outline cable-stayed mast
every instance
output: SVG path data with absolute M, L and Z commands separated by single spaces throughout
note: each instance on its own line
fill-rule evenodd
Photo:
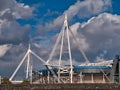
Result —
M 79 42 L 76 38 L 74 34 L 70 28 L 69 27 L 67 19 L 67 14 L 65 14 L 64 22 L 61 32 L 59 34 L 54 46 L 53 47 L 52 51 L 46 63 L 48 64 L 53 58 L 54 54 L 55 56 L 55 51 L 58 47 L 56 46 L 60 45 L 60 50 L 59 54 L 60 52 L 59 56 L 58 67 L 59 67 L 58 72 L 58 82 L 60 82 L 61 75 L 60 74 L 62 60 L 61 62 L 62 58 L 63 52 L 64 43 L 66 43 L 64 41 L 66 37 L 67 43 L 66 41 L 67 45 L 68 54 L 70 66 L 69 69 L 70 67 L 70 73 L 69 71 L 70 77 L 70 81 L 72 84 L 73 80 L 73 67 L 72 58 L 71 47 L 70 40 L 70 36 L 71 34 L 74 39 L 82 55 L 85 60 L 86 63 L 89 63 L 89 61 L 84 52 L 79 44 Z
M 65 14 L 64 22 L 62 28 L 61 32 L 59 34 L 54 46 L 53 47 L 52 52 L 51 52 L 49 57 L 47 61 L 46 62 L 40 57 L 31 50 L 30 43 L 28 49 L 25 55 L 22 60 L 19 64 L 18 66 L 10 78 L 10 81 L 12 81 L 14 77 L 22 65 L 25 61 L 26 60 L 27 60 L 26 67 L 27 65 L 26 72 L 26 79 L 28 79 L 28 78 L 33 76 L 31 76 L 32 74 L 32 70 L 30 70 L 34 67 L 32 67 L 30 59 L 31 59 L 30 56 L 31 58 L 31 54 L 35 56 L 37 58 L 39 58 L 37 59 L 43 62 L 43 63 L 46 67 L 48 71 L 48 77 L 51 73 L 55 79 L 55 81 L 57 81 L 59 83 L 64 82 L 62 83 L 66 83 L 66 81 L 63 81 L 65 80 L 61 78 L 61 75 L 62 67 L 64 67 L 63 69 L 67 67 L 62 66 L 62 59 L 64 54 L 63 49 L 64 51 L 64 45 L 68 46 L 66 47 L 68 58 L 66 58 L 70 61 L 68 62 L 69 64 L 70 65 L 66 64 L 68 65 L 67 70 L 68 70 L 67 74 L 68 73 L 70 77 L 69 78 L 69 82 L 72 83 L 73 83 L 73 73 L 74 75 L 73 68 L 72 56 L 71 45 L 71 40 L 69 39 L 73 38 L 73 41 L 74 39 L 76 43 L 78 47 L 78 48 L 80 51 L 85 60 L 86 63 L 89 63 L 89 61 L 86 56 L 84 52 L 79 44 L 78 38 L 77 40 L 76 37 L 70 28 L 68 24 L 67 18 L 67 14 Z M 52 65 L 51 66 L 50 62 L 53 58 L 53 56 L 57 53 L 55 52 L 58 48 L 59 45 L 60 47 L 58 62 L 58 65 L 56 65 L 58 68 L 58 72 L 56 73 L 55 74 L 54 70 L 51 69 Z M 32 77 L 30 80 L 32 81 Z
M 27 61 L 26 66 L 27 66 L 26 69 L 26 79 L 31 78 L 29 77 L 33 77 L 31 76 L 32 74 L 31 73 L 32 69 L 31 71 L 32 67 L 31 69 L 32 65 L 31 60 L 30 58 L 32 54 L 33 55 L 39 60 L 45 64 L 45 61 L 35 53 L 31 50 L 31 47 L 29 43 L 28 49 L 25 55 L 17 67 L 12 75 L 9 80 L 12 81 L 13 81 L 13 79 L 21 67 L 22 65 L 25 61 L 26 60 Z
M 72 60 L 71 51 L 70 40 L 69 31 L 67 18 L 67 14 L 65 14 L 65 16 L 64 27 L 66 27 L 67 38 L 68 48 L 69 57 L 70 63 L 70 81 L 72 84 L 73 80 L 73 67 Z

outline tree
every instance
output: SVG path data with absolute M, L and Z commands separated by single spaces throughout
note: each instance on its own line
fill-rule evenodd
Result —
M 7 77 L 3 77 L 2 79 L 2 83 L 0 84 L 12 84 L 9 80 L 9 78 Z
M 25 80 L 21 83 L 23 85 L 27 85 L 31 83 L 27 80 Z

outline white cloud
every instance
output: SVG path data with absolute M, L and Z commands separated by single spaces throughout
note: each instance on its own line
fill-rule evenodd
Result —
M 27 19 L 32 17 L 33 15 L 33 8 L 30 7 L 30 6 L 22 4 L 23 3 L 19 3 L 15 0 L 0 0 L 0 73 L 1 71 L 0 75 L 9 75 L 13 72 L 12 69 L 15 69 L 16 66 L 23 56 L 26 49 L 26 48 L 22 46 L 21 48 L 19 45 L 19 43 L 27 43 L 28 41 L 28 37 L 29 33 L 30 25 L 26 25 L 22 26 L 15 20 L 20 18 L 23 19 Z M 18 47 L 14 45 L 16 45 L 17 43 Z M 4 73 L 3 73 L 4 71 L 8 71 Z M 6 70 L 10 69 L 9 70 L 9 71 Z
M 119 35 L 120 33 L 120 21 L 118 21 L 120 18 L 120 16 L 113 15 L 105 13 L 102 13 L 104 14 L 100 14 L 97 18 L 96 16 L 93 20 L 93 17 L 92 20 L 83 27 L 81 29 L 79 32 L 80 33 L 86 38 L 87 42 L 88 43 L 90 47 L 89 50 L 93 51 L 96 50 L 107 48 L 107 49 L 110 48 L 118 47 L 120 44 L 118 40 L 120 39 Z M 112 44 L 115 43 L 117 44 Z
M 27 5 L 25 5 L 22 3 L 18 3 L 17 1 L 13 0 L 0 0 L 0 44 L 13 43 L 15 44 L 29 40 L 28 39 L 29 32 L 28 30 L 30 29 L 30 25 L 26 25 L 22 26 L 15 20 L 19 18 L 26 19 L 27 19 L 33 16 L 33 8 Z
M 89 22 L 82 23 L 82 24 L 78 22 L 73 25 L 71 25 L 71 27 L 74 33 L 79 40 L 80 45 L 83 49 L 88 55 L 88 59 L 91 54 L 90 59 L 92 55 L 92 59 L 98 57 L 95 55 L 99 54 L 98 51 L 101 50 L 105 50 L 109 49 L 108 51 L 108 52 L 112 53 L 112 51 L 109 51 L 110 50 L 114 48 L 118 48 L 120 43 L 119 42 L 119 35 L 118 35 L 120 27 L 119 22 L 119 16 L 115 15 L 108 14 L 103 12 L 107 11 L 111 11 L 112 3 L 111 5 L 111 0 L 85 0 L 83 1 L 78 1 L 73 5 L 72 5 L 60 16 L 51 22 L 50 23 L 46 23 L 46 25 L 42 27 L 42 26 L 39 27 L 40 31 L 47 30 L 60 30 L 63 23 L 64 18 L 64 14 L 67 13 L 69 22 L 71 22 L 75 18 L 77 17 L 78 19 L 85 18 L 90 18 L 91 16 L 92 18 L 87 21 Z M 74 45 L 72 45 L 72 48 L 75 49 Z M 74 42 L 71 43 L 74 44 L 76 43 Z M 114 46 L 113 43 L 116 43 Z M 56 37 L 57 36 L 53 37 L 56 38 Z
M 46 23 L 45 26 L 38 25 L 38 30 L 40 30 L 36 33 L 41 32 L 38 34 L 42 35 L 43 34 L 44 36 L 45 31 L 50 30 L 60 30 L 63 24 L 64 18 L 64 14 L 67 13 L 68 18 L 69 22 L 75 19 L 73 18 L 77 16 L 79 17 L 77 18 L 86 18 L 96 15 L 105 11 L 109 11 L 110 8 L 111 10 L 111 0 L 88 0 L 80 1 L 78 0 L 75 4 L 71 5 L 67 10 L 65 10 L 63 14 L 51 22 L 50 23 Z M 87 36 L 85 36 L 80 33 L 79 32 L 78 39 L 79 37 L 81 48 L 82 46 L 83 50 L 87 51 L 89 47 L 89 45 L 87 41 L 87 38 L 84 38 Z M 79 27 L 81 27 L 81 25 L 79 22 L 73 25 L 71 25 L 71 27 L 73 30 L 74 34 L 78 33 L 77 30 L 78 32 Z M 83 23 L 82 26 L 84 26 Z M 56 37 L 57 36 L 53 37 L 56 38 Z M 86 22 L 85 24 L 87 24 Z M 75 43 L 74 41 L 73 43 Z
M 9 50 L 11 46 L 9 45 L 0 45 L 0 57 L 4 56 L 7 51 Z
M 116 46 L 118 47 L 120 43 L 119 43 L 118 39 L 119 41 L 120 35 L 119 37 L 120 31 L 120 20 L 119 22 L 120 16 L 110 14 L 106 13 L 102 13 L 104 14 L 101 14 L 96 17 L 94 17 L 89 20 L 87 20 L 89 21 L 80 25 L 79 29 L 78 30 L 78 25 L 80 24 L 76 23 L 72 26 L 76 26 L 72 29 L 74 29 L 73 32 L 75 31 L 76 34 L 77 32 L 79 39 L 85 39 L 86 41 L 85 45 L 88 44 L 89 48 L 85 48 L 91 50 L 91 51 L 98 50 L 102 48 L 112 48 Z M 116 42 L 116 44 L 112 44 L 114 43 Z M 83 43 L 82 41 L 81 43 Z
M 54 59 L 50 61 L 50 64 L 54 66 L 59 66 L 59 59 L 56 60 Z M 70 65 L 70 61 L 68 60 L 61 60 L 61 66 L 68 65 Z M 82 63 L 80 61 L 72 60 L 73 65 L 80 65 Z
M 75 35 L 77 35 L 77 31 L 80 27 L 82 25 L 78 22 L 76 23 L 71 26 L 70 27 L 72 31 Z
M 11 43 L 15 44 L 26 41 L 27 43 L 29 32 L 30 26 L 28 25 L 24 25 L 26 26 L 20 27 L 22 26 L 15 21 L 9 21 L 5 19 L 3 20 L 1 20 L 0 29 L 0 44 L 5 44 L 9 43 L 7 44 Z
M 44 15 L 45 17 L 48 16 L 50 17 L 54 15 L 59 15 L 61 13 L 57 11 L 52 11 L 49 9 L 48 9 L 46 14 Z
M 79 18 L 89 17 L 88 18 L 92 16 L 92 15 L 96 15 L 102 12 L 106 11 L 110 11 L 111 9 L 112 4 L 111 6 L 111 0 L 85 0 L 85 1 L 80 3 L 80 7 L 78 8 L 80 8 L 78 14 L 76 14 L 80 17 Z
M 33 8 L 32 8 L 27 5 L 22 4 L 24 3 L 19 3 L 14 0 L 0 0 L 0 17 L 3 19 L 8 19 L 9 21 L 9 18 L 14 18 L 12 19 L 17 18 L 28 18 L 34 15 L 33 14 L 32 11 L 33 13 Z
M 70 28 L 72 31 L 72 32 L 76 38 L 79 42 L 79 44 L 84 51 L 86 51 L 89 47 L 88 42 L 87 44 L 85 36 L 79 33 L 78 35 L 79 28 L 80 29 L 82 24 L 81 24 L 78 22 L 70 26 Z M 75 48 L 76 48 L 76 45 L 78 49 L 78 46 L 75 44 L 77 44 L 73 38 L 73 37 L 70 32 L 71 41 L 72 47 Z
M 104 60 L 111 59 L 115 56 L 114 55 L 120 52 L 119 50 L 120 44 L 119 39 L 120 41 L 120 16 L 118 15 L 114 15 L 107 13 L 103 13 L 99 15 L 88 20 L 88 22 L 80 24 L 79 22 L 76 23 L 71 26 L 71 28 L 75 36 L 79 41 L 79 44 L 82 48 L 86 54 L 90 61 L 94 61 L 95 60 L 99 61 Z M 78 57 L 74 59 L 76 59 L 77 60 L 81 58 L 77 56 L 79 56 L 81 55 L 79 51 L 78 53 L 78 48 L 76 44 L 78 43 L 74 42 L 74 39 L 70 38 L 71 45 L 73 56 Z M 60 44 L 57 47 L 57 49 L 55 54 L 58 58 L 59 54 L 58 49 Z M 53 40 L 57 39 L 56 38 L 56 36 L 55 36 Z M 63 47 L 66 48 L 66 46 Z M 66 45 L 68 44 L 63 44 Z M 65 38 L 64 40 L 66 40 Z M 65 48 L 64 50 L 66 50 Z
M 28 18 L 33 16 L 33 12 L 32 14 L 33 8 L 31 8 L 27 5 L 25 5 L 22 3 L 17 3 L 15 8 L 13 8 L 14 13 L 13 11 L 12 15 L 13 15 L 17 18 Z
M 120 44 L 119 42 L 120 38 L 119 36 L 120 32 L 120 16 L 113 15 L 104 13 L 105 14 L 102 14 L 89 20 L 87 23 L 81 24 L 78 22 L 73 25 L 71 25 L 71 27 L 75 35 L 77 35 L 77 38 L 79 38 L 81 47 L 82 47 L 85 52 L 93 54 L 97 52 L 99 50 L 110 49 L 119 48 Z M 0 0 L 0 18 L 1 16 L 0 23 L 0 32 L 3 36 L 3 34 L 6 30 L 6 29 L 11 33 L 7 34 L 6 33 L 7 37 L 4 34 L 4 37 L 8 38 L 10 38 L 8 36 L 12 37 L 15 39 L 17 38 L 13 36 L 19 36 L 17 37 L 21 39 L 20 40 L 24 38 L 25 40 L 24 36 L 26 36 L 26 31 L 25 31 L 27 27 L 20 28 L 22 27 L 16 22 L 15 21 L 16 18 L 27 18 L 32 16 L 32 11 L 33 9 L 26 5 L 19 3 L 18 3 L 14 0 L 11 1 L 13 2 L 9 2 L 9 0 Z M 44 26 L 40 26 L 40 30 L 39 32 L 45 32 L 45 30 L 52 30 L 57 28 L 57 30 L 60 29 L 64 19 L 64 13 L 65 13 L 67 12 L 68 16 L 68 20 L 71 21 L 73 20 L 75 16 L 78 16 L 78 18 L 87 18 L 98 14 L 108 10 L 111 6 L 111 0 L 85 0 L 81 2 L 79 1 L 78 1 L 73 5 L 68 8 L 63 14 L 51 22 L 46 24 L 44 28 Z M 10 53 L 5 59 L 9 58 L 14 61 L 12 63 L 16 60 L 21 60 L 25 52 L 25 46 L 15 46 L 8 52 Z M 41 47 L 38 49 L 34 49 L 40 56 L 46 60 L 47 60 L 49 52 L 48 50 L 43 50 L 45 49 Z M 0 56 L 2 57 L 9 49 L 7 46 L 4 46 L 4 52 L 0 52 Z M 72 53 L 76 54 L 77 52 L 76 50 Z M 5 28 L 2 31 L 1 33 L 1 28 Z M 78 63 L 78 62 L 74 60 L 74 63 Z M 72 44 L 72 46 L 74 50 L 74 46 Z M 3 49 L 3 45 L 1 48 L 1 46 L 0 51 L 2 47 Z M 66 63 L 64 60 L 63 63 Z M 43 30 L 41 30 L 42 27 Z M 23 31 L 22 32 L 22 33 L 19 32 Z M 79 53 L 78 56 L 80 55 Z M 11 29 L 12 27 L 12 31 Z
M 80 1 L 78 0 L 75 4 L 71 5 L 67 10 L 65 10 L 63 14 L 51 22 L 50 23 L 46 23 L 45 26 L 42 27 L 42 29 L 47 30 L 56 30 L 60 29 L 63 23 L 65 13 L 67 13 L 68 19 L 70 21 L 74 20 L 74 19 L 77 15 L 78 19 L 85 18 L 89 18 L 95 15 L 97 15 L 101 13 L 106 11 L 110 11 L 111 9 L 111 0 L 88 0 Z

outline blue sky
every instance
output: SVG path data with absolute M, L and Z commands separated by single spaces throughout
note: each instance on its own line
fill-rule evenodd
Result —
M 44 22 L 52 20 L 60 15 L 72 5 L 76 3 L 77 0 L 56 0 L 58 1 L 54 0 L 49 1 L 47 0 L 16 0 L 19 2 L 24 3 L 31 6 L 35 7 L 36 9 L 34 12 L 34 14 L 37 14 L 34 16 L 34 20 L 33 19 L 33 23 L 31 21 L 31 25 L 32 24 L 36 24 L 36 22 L 35 23 L 34 21 L 37 21 L 35 19 L 35 18 L 40 19 L 46 20 L 45 21 L 41 23 L 46 23 Z M 119 6 L 120 2 L 119 0 L 111 0 L 112 4 L 112 8 L 111 9 L 106 11 L 107 12 L 109 12 L 115 14 L 120 14 L 119 10 Z M 49 13 L 48 15 L 48 12 L 52 12 L 51 14 Z M 80 0 L 81 2 L 85 0 Z M 84 19 L 83 17 L 82 19 Z M 25 23 L 24 21 L 23 23 Z M 28 23 L 27 21 L 26 23 Z
M 30 24 L 32 27 L 32 33 L 34 33 L 35 29 L 36 29 L 36 25 L 39 24 L 46 25 L 44 24 L 54 20 L 56 18 L 63 14 L 65 10 L 67 10 L 70 6 L 74 4 L 78 1 L 80 1 L 78 0 L 52 0 L 48 2 L 48 0 L 16 0 L 20 3 L 23 3 L 32 7 L 36 9 L 33 12 L 34 16 L 32 18 L 28 19 L 17 19 L 17 20 L 21 25 Z M 120 1 L 118 0 L 111 0 L 111 4 L 112 4 L 109 9 L 108 9 L 103 12 L 108 12 L 108 13 L 117 14 L 119 15 L 120 13 L 119 5 Z M 69 24 L 72 24 L 76 22 L 87 22 L 91 17 L 96 16 L 99 14 L 94 14 L 96 15 L 92 15 L 88 17 L 84 17 L 78 18 L 79 17 L 72 18 L 74 19 L 70 21 Z M 84 2 L 84 0 L 80 0 L 82 2 Z M 56 31 L 51 31 L 54 32 L 56 33 Z M 100 13 L 104 13 L 102 12 L 100 12 Z M 31 34 L 33 35 L 35 34 Z
M 29 41 L 31 43 L 32 49 L 35 52 L 41 57 L 46 60 L 47 60 L 50 53 L 51 53 L 52 47 L 54 45 L 56 38 L 61 30 L 63 24 L 64 18 L 64 14 L 67 13 L 68 17 L 68 22 L 70 27 L 75 35 L 79 40 L 80 44 L 90 61 L 91 62 L 95 62 L 100 61 L 109 60 L 113 59 L 116 54 L 120 54 L 120 41 L 119 43 L 120 38 L 119 33 L 120 35 L 120 1 L 118 0 L 16 0 L 1 0 L 0 3 L 0 75 L 3 75 L 10 76 L 15 68 L 18 64 L 24 55 L 27 49 Z M 74 62 L 75 64 L 81 62 L 78 60 L 83 59 L 81 55 L 77 53 L 79 52 L 75 46 L 71 38 L 72 45 L 71 46 L 74 54 L 73 55 Z M 3 73 L 4 69 L 5 70 L 9 68 L 12 68 L 7 72 Z M 58 53 L 56 53 L 56 58 L 58 55 Z
M 48 0 L 33 0 L 35 1 L 31 0 L 18 0 L 18 2 L 24 3 L 31 6 L 32 7 L 33 7 L 36 9 L 32 12 L 34 13 L 34 17 L 30 19 L 24 20 L 25 19 L 20 19 L 16 20 L 22 25 L 29 24 L 34 28 L 32 29 L 36 29 L 36 25 L 40 23 L 40 24 L 45 25 L 46 22 L 49 22 L 53 20 L 62 14 L 65 10 L 69 8 L 69 6 L 75 3 L 77 1 L 75 0 L 61 0 L 57 1 L 55 0 L 51 0 L 48 4 Z M 54 32 L 56 32 L 55 30 Z M 33 31 L 34 33 L 34 30 Z
M 57 0 L 52 0 L 48 2 L 48 0 L 17 0 L 18 2 L 23 3 L 30 6 L 34 8 L 33 13 L 34 14 L 32 18 L 28 19 L 17 19 L 17 20 L 21 25 L 25 25 L 27 24 L 31 25 L 32 29 L 30 33 L 30 37 L 31 36 L 37 35 L 35 33 L 37 24 L 40 24 L 44 26 L 45 24 L 50 22 L 52 21 L 64 13 L 64 11 L 68 9 L 71 5 L 73 5 L 78 1 L 80 0 L 61 0 L 57 1 L 59 0 L 55 1 Z M 86 22 L 92 17 L 97 15 L 99 14 L 94 14 L 96 15 L 91 15 L 88 17 L 82 17 L 80 18 L 76 17 L 72 19 L 69 23 L 70 25 L 76 22 Z M 108 9 L 104 11 L 107 12 L 111 12 L 109 13 L 119 14 L 119 12 L 115 10 L 118 10 L 116 6 L 119 6 L 116 4 L 119 4 L 114 2 L 116 1 L 112 2 L 112 4 L 113 4 L 111 9 Z M 52 35 L 57 33 L 57 31 L 51 31 L 49 32 L 48 32 L 47 36 L 51 36 L 51 32 L 52 34 Z M 84 0 L 81 0 L 79 1 L 84 2 Z

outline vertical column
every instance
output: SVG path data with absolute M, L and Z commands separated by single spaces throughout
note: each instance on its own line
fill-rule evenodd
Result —
M 69 32 L 67 19 L 67 15 L 65 15 L 65 23 L 67 36 L 68 49 L 69 56 L 70 64 L 70 82 L 73 83 L 73 70 L 72 59 L 71 50 L 70 41 Z
M 116 66 L 115 61 L 117 60 L 114 60 L 113 63 L 110 75 L 111 84 L 112 83 L 116 82 L 115 81 L 115 76 Z
M 83 76 L 81 71 L 80 74 L 80 83 L 83 83 Z
M 103 83 L 105 83 L 105 78 L 103 73 Z
M 93 84 L 94 82 L 94 80 L 93 73 L 91 73 L 91 78 Z
M 30 47 L 29 45 L 28 53 L 27 66 L 26 75 L 26 79 L 30 78 L 29 77 L 30 64 Z
M 50 82 L 50 73 L 48 69 L 48 74 L 47 79 L 49 85 Z
M 43 76 L 43 84 L 45 84 L 45 78 Z
M 32 66 L 31 64 L 30 73 L 30 84 L 32 84 Z
M 116 82 L 115 81 L 115 76 L 113 72 L 113 74 L 112 83 Z
M 58 76 L 58 83 L 60 83 L 60 73 L 61 65 L 61 61 L 63 49 L 63 45 L 64 35 L 64 30 L 62 34 L 62 39 L 60 49 L 60 54 L 59 59 L 59 63 Z
M 120 82 L 120 58 L 119 60 L 119 84 Z
M 1 83 L 2 80 L 0 75 L 0 77 L 0 85 L 2 82 Z

